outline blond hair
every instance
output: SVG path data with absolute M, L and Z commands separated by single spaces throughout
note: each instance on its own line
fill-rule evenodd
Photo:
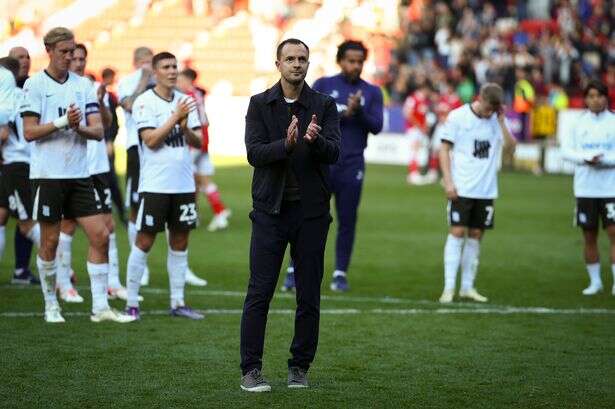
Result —
M 483 101 L 489 105 L 494 108 L 498 108 L 502 105 L 504 97 L 504 92 L 500 85 L 493 83 L 485 83 L 480 89 L 480 96 Z
M 67 41 L 74 40 L 74 34 L 68 29 L 64 27 L 57 27 L 52 29 L 44 36 L 43 41 L 46 47 L 54 46 L 58 43 L 62 41 Z
M 152 50 L 150 48 L 142 46 L 135 49 L 133 53 L 133 63 L 137 63 L 144 59 L 144 58 L 149 57 L 154 55 Z

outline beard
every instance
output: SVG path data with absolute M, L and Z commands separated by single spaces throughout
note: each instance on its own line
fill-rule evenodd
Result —
M 301 84 L 304 81 L 306 74 L 305 72 L 300 75 L 301 76 L 295 76 L 291 74 L 293 73 L 287 73 L 289 74 L 283 76 L 286 81 L 291 84 L 296 86 Z

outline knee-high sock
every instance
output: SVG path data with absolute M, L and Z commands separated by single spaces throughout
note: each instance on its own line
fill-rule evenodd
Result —
M 120 288 L 121 284 L 119 276 L 119 262 L 116 235 L 115 233 L 110 233 L 109 238 L 109 249 L 108 253 L 109 263 L 109 271 L 108 284 L 110 288 Z
M 49 261 L 45 261 L 38 257 L 37 258 L 37 266 L 41 283 L 41 287 L 44 297 L 46 307 L 50 307 L 58 304 L 55 288 L 56 282 L 56 260 Z
M 450 234 L 449 233 L 444 250 L 444 261 L 445 283 L 445 290 L 454 290 L 455 288 L 457 272 L 460 266 L 462 250 L 464 239 L 456 237 Z
M 138 246 L 133 245 L 128 259 L 127 272 L 127 306 L 132 307 L 138 307 L 139 303 L 138 299 L 141 280 L 146 264 L 148 254 L 137 247 Z
M 64 233 L 60 233 L 59 242 L 57 250 L 57 260 L 58 264 L 57 271 L 57 284 L 62 292 L 71 288 L 72 286 L 70 279 L 72 256 L 72 237 Z
M 4 252 L 6 239 L 5 236 L 5 230 L 6 230 L 5 226 L 0 226 L 0 258 L 1 260 Z
M 601 267 L 599 262 L 595 263 L 589 264 L 586 264 L 587 271 L 590 278 L 590 285 L 602 286 L 602 283 L 600 271 L 600 267 Z
M 221 199 L 219 191 L 217 185 L 213 183 L 209 183 L 205 189 L 205 195 L 214 214 L 218 214 L 225 210 L 225 206 Z
M 29 268 L 32 249 L 33 243 L 28 237 L 23 235 L 18 228 L 15 230 L 14 241 L 15 263 L 15 273 L 18 274 Z
M 137 233 L 136 226 L 134 222 L 130 221 L 128 223 L 128 231 L 129 247 L 130 245 L 131 249 L 135 242 Z
M 32 245 L 32 243 L 37 246 L 37 248 L 40 248 L 40 226 L 37 222 L 30 230 L 27 234 L 26 236 L 29 240 Z M 31 250 L 31 245 L 30 248 Z
M 462 277 L 461 290 L 468 290 L 474 287 L 474 283 L 476 276 L 479 259 L 480 249 L 480 241 L 476 239 L 467 238 L 463 249 L 461 262 L 462 270 Z
M 92 299 L 92 313 L 97 313 L 109 309 L 107 294 L 108 282 L 108 275 L 109 267 L 108 263 L 95 264 L 88 261 L 87 264 L 87 269 L 90 279 Z
M 185 278 L 188 265 L 188 251 L 175 251 L 169 248 L 167 258 L 167 267 L 169 276 L 171 300 L 171 308 L 176 308 L 184 305 L 184 296 Z

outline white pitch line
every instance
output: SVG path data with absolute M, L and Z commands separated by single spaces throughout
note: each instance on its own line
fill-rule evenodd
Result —
M 505 308 L 458 309 L 445 308 L 435 309 L 327 309 L 321 310 L 321 314 L 326 315 L 456 315 L 460 314 L 473 315 L 579 315 L 615 315 L 615 309 L 568 309 L 521 307 L 509 307 Z M 205 310 L 197 310 L 208 315 L 241 315 L 242 309 L 207 309 Z M 0 318 L 42 317 L 42 313 L 36 312 L 0 312 Z M 296 312 L 292 309 L 271 309 L 269 313 L 275 315 L 292 315 Z M 162 316 L 170 314 L 168 310 L 151 310 L 141 312 L 142 315 Z M 89 312 L 66 312 L 62 315 L 69 316 L 89 316 Z
M 440 305 L 439 301 L 410 299 L 385 296 L 379 297 L 356 296 L 336 295 L 321 295 L 321 300 L 326 301 L 357 303 L 405 304 L 432 305 Z M 200 296 L 217 296 L 224 297 L 241 298 L 245 297 L 246 292 L 223 290 L 213 290 L 195 289 L 187 286 L 188 294 Z M 492 304 L 482 304 L 454 302 L 447 305 L 469 308 L 481 308 L 485 306 L 506 308 L 507 306 Z M 142 294 L 165 295 L 169 294 L 169 290 L 164 288 L 141 287 L 140 292 Z M 13 285 L 2 285 L 0 288 L 4 289 L 31 290 L 40 291 L 40 287 Z M 295 293 L 286 293 L 276 292 L 274 299 L 295 299 Z M 80 290 L 89 290 L 89 286 L 76 286 Z

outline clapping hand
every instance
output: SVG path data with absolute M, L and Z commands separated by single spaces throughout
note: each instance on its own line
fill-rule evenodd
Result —
M 287 129 L 287 134 L 285 142 L 285 146 L 287 151 L 289 151 L 293 149 L 297 142 L 298 136 L 298 119 L 294 114 L 291 119 L 291 123 Z
M 600 165 L 601 162 L 603 157 L 603 154 L 599 154 L 594 156 L 589 160 L 585 160 L 585 163 L 590 166 L 595 166 Z
M 347 105 L 346 115 L 349 116 L 353 115 L 357 109 L 359 109 L 361 102 L 362 95 L 362 91 L 358 90 L 357 92 L 348 96 Z
M 77 129 L 79 126 L 82 118 L 82 114 L 80 109 L 74 104 L 70 104 L 68 108 L 67 113 L 68 124 L 71 129 Z
M 317 124 L 317 119 L 316 115 L 312 115 L 311 121 L 308 126 L 304 138 L 308 143 L 311 143 L 318 138 L 319 133 L 322 128 Z
M 184 120 L 188 117 L 189 113 L 196 109 L 196 101 L 191 97 L 187 97 L 184 99 L 179 101 L 177 105 L 176 112 L 177 121 L 181 126 L 185 126 Z

